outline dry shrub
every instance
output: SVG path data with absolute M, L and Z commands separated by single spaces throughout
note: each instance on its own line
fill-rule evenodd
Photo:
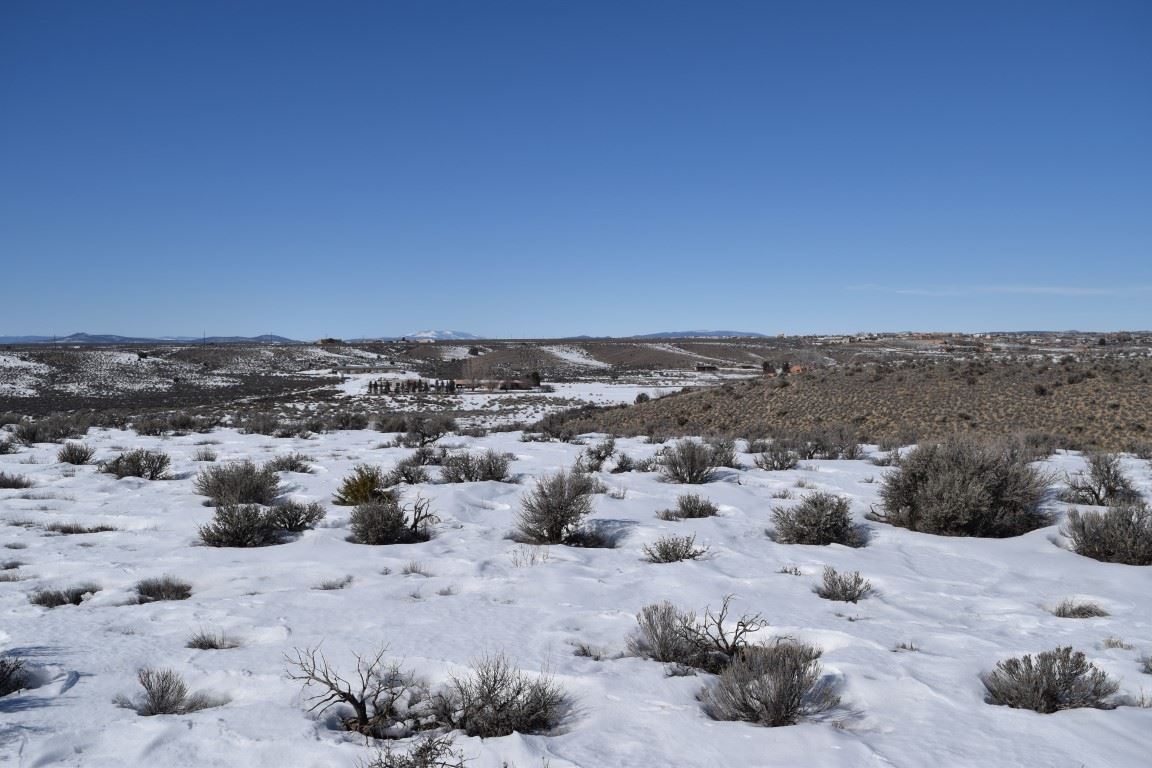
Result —
M 716 450 L 713 446 L 685 438 L 665 449 L 660 457 L 660 469 L 665 479 L 671 482 L 687 484 L 704 484 L 714 480 L 716 467 L 720 466 Z
M 1102 512 L 1080 512 L 1076 510 L 1069 512 L 1063 533 L 1070 538 L 1074 551 L 1081 555 L 1105 562 L 1142 566 L 1152 565 L 1152 509 L 1142 501 L 1117 504 Z
M 651 545 L 644 545 L 643 550 L 646 561 L 650 563 L 669 563 L 699 559 L 707 554 L 708 547 L 695 547 L 695 535 L 690 536 L 670 536 L 660 537 Z
M 402 508 L 396 496 L 390 493 L 384 501 L 362 504 L 353 509 L 350 519 L 351 535 L 349 539 L 356 543 L 371 545 L 383 545 L 422 542 L 431 539 L 431 526 L 438 520 L 429 510 L 430 500 L 417 499 L 409 509 Z
M 1066 599 L 1050 611 L 1055 616 L 1061 618 L 1088 618 L 1105 617 L 1110 614 L 1098 604 L 1090 602 L 1078 602 L 1070 599 Z
M 6 696 L 27 687 L 29 680 L 29 676 L 22 658 L 11 656 L 0 657 L 0 697 Z
M 216 631 L 201 629 L 191 635 L 186 642 L 186 648 L 202 650 L 212 650 L 231 649 L 239 647 L 241 643 L 238 639 L 222 631 Z
M 32 593 L 29 598 L 31 603 L 48 608 L 52 608 L 67 605 L 80 605 L 86 596 L 100 591 L 101 587 L 93 583 L 87 583 L 62 589 L 39 590 Z
M 662 510 L 656 514 L 661 519 L 671 521 L 685 519 L 695 519 L 715 516 L 718 512 L 718 506 L 708 499 L 698 494 L 682 494 L 677 499 L 677 507 L 672 510 Z
M 816 492 L 805 496 L 797 506 L 790 508 L 776 507 L 773 511 L 774 535 L 780 543 L 791 544 L 822 545 L 839 544 L 852 547 L 862 546 L 862 537 L 853 524 L 849 499 L 831 493 Z
M 102 463 L 100 467 L 102 472 L 113 474 L 118 478 L 131 477 L 138 477 L 150 480 L 158 480 L 167 479 L 167 473 L 171 463 L 170 457 L 162 452 L 154 452 L 143 449 L 136 449 L 121 454 L 108 461 Z
M 986 702 L 995 704 L 1047 713 L 1082 707 L 1105 709 L 1115 706 L 1106 700 L 1119 689 L 1118 684 L 1087 660 L 1084 654 L 1069 647 L 1059 647 L 1053 650 L 1038 653 L 1034 659 L 1031 655 L 999 661 L 995 670 L 982 676 L 982 681 L 987 691 Z
M 464 768 L 467 762 L 462 753 L 454 748 L 452 737 L 446 734 L 424 734 L 417 738 L 414 744 L 405 751 L 400 751 L 391 744 L 387 744 L 377 752 L 370 762 L 363 764 L 363 768 Z
M 269 505 L 273 504 L 280 493 L 279 479 L 274 470 L 259 467 L 250 460 L 245 459 L 202 469 L 195 479 L 194 484 L 196 492 L 207 497 L 216 505 L 248 505 L 252 504 Z
M 822 582 L 815 590 L 820 597 L 829 600 L 855 603 L 866 596 L 871 590 L 871 584 L 857 571 L 850 573 L 840 574 L 833 568 L 829 566 L 824 569 Z
M 1107 453 L 1091 453 L 1086 456 L 1088 467 L 1087 474 L 1083 473 L 1067 478 L 1068 491 L 1064 496 L 1065 500 L 1073 503 L 1100 506 L 1108 506 L 1139 501 L 1139 494 L 1121 468 L 1119 455 Z
M 1004 537 L 1019 535 L 1048 524 L 1049 516 L 1040 508 L 1049 480 L 1032 467 L 1019 449 L 1011 445 L 954 437 L 938 444 L 922 444 L 911 450 L 900 462 L 897 471 L 885 476 L 880 493 L 884 513 L 875 515 L 877 520 L 913 530 L 947 536 Z
M 84 465 L 89 463 L 95 455 L 95 449 L 83 443 L 71 442 L 66 442 L 57 453 L 57 461 L 63 463 L 67 463 L 75 465 Z
M 0 471 L 0 489 L 25 489 L 30 488 L 35 484 L 28 477 L 20 475 L 8 474 Z
M 269 523 L 278 530 L 290 533 L 297 533 L 312 529 L 327 515 L 324 507 L 318 502 L 303 503 L 289 500 L 279 502 L 266 513 Z
M 529 543 L 565 543 L 578 529 L 582 521 L 592 510 L 592 488 L 586 475 L 561 470 L 555 474 L 539 478 L 531 491 L 523 497 L 517 534 Z
M 558 725 L 569 705 L 569 696 L 548 676 L 530 677 L 512 667 L 510 661 L 502 654 L 482 658 L 475 662 L 470 676 L 453 678 L 444 692 L 438 697 L 437 708 L 442 720 L 451 728 L 463 730 L 467 735 L 485 738 L 504 736 L 517 732 L 525 734 L 547 733 Z
M 444 483 L 451 483 L 491 481 L 507 482 L 511 456 L 491 450 L 476 454 L 465 452 L 448 454 L 442 459 L 441 478 Z
M 799 460 L 798 454 L 783 440 L 776 440 L 766 446 L 754 459 L 755 465 L 761 469 L 771 471 L 781 471 L 794 469 L 798 466 Z
M 313 458 L 301 453 L 295 452 L 277 456 L 267 461 L 264 466 L 265 470 L 271 472 L 281 472 L 302 473 L 309 474 L 313 472 L 312 468 L 309 463 Z
M 199 692 L 190 694 L 182 676 L 170 669 L 157 669 L 145 668 L 138 672 L 138 681 L 144 692 L 134 702 L 122 696 L 117 700 L 120 705 L 133 709 L 141 716 L 184 714 L 222 705 L 228 700 Z
M 192 593 L 191 584 L 170 576 L 141 580 L 134 586 L 137 594 L 137 602 L 143 604 L 159 601 L 180 600 L 188 599 Z
M 802 719 L 829 710 L 840 703 L 831 686 L 821 680 L 820 649 L 798 641 L 784 640 L 764 646 L 749 646 L 721 672 L 715 684 L 705 689 L 702 697 L 706 711 L 715 719 L 750 722 L 769 727 L 793 725 Z
M 273 545 L 280 541 L 280 533 L 266 509 L 258 504 L 224 504 L 216 508 L 213 520 L 199 529 L 199 536 L 203 544 L 213 547 L 228 547 L 247 548 Z

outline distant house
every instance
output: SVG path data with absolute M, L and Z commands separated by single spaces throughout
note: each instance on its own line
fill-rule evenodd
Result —
M 696 372 L 713 372 L 718 371 L 718 367 L 714 364 L 706 363 L 696 363 L 695 368 Z

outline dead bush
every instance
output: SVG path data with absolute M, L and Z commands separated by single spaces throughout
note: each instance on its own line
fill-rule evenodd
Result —
M 466 677 L 454 677 L 444 692 L 438 697 L 437 708 L 441 718 L 449 727 L 462 730 L 470 736 L 485 738 L 504 736 L 517 732 L 525 734 L 547 733 L 559 724 L 569 704 L 569 696 L 548 676 L 530 677 L 513 667 L 504 655 L 483 657 L 474 663 L 471 674 Z
M 1019 535 L 1048 524 L 1050 518 L 1040 507 L 1049 480 L 1028 464 L 1025 456 L 1016 447 L 962 438 L 952 438 L 938 444 L 922 444 L 911 450 L 900 462 L 896 471 L 885 476 L 880 493 L 884 512 L 873 516 L 880 521 L 917 531 L 950 536 L 1005 537 Z
M 1142 566 L 1152 565 L 1152 509 L 1142 501 L 1115 504 L 1102 512 L 1082 512 L 1075 510 L 1069 512 L 1063 533 L 1071 539 L 1073 550 L 1081 555 L 1105 562 Z
M 798 641 L 784 640 L 764 646 L 749 646 L 722 671 L 714 684 L 704 690 L 702 697 L 707 713 L 717 720 L 745 721 L 769 727 L 788 726 L 837 706 L 839 701 L 831 686 L 821 680 L 821 668 L 818 662 L 821 652 L 818 648 Z
M 774 535 L 777 541 L 786 544 L 826 545 L 837 544 L 853 547 L 862 546 L 863 540 L 853 523 L 848 499 L 831 493 L 816 492 L 805 496 L 797 506 L 791 508 L 777 507 L 773 510 Z
M 466 761 L 462 753 L 454 748 L 452 737 L 446 734 L 424 734 L 417 738 L 414 744 L 405 751 L 401 751 L 391 744 L 387 744 L 377 752 L 370 762 L 363 764 L 362 768 L 465 768 Z
M 222 631 L 216 631 L 201 629 L 191 635 L 186 642 L 186 648 L 202 650 L 211 650 L 232 649 L 240 646 L 240 641 L 234 637 Z
M 1115 707 L 1108 700 L 1119 688 L 1118 684 L 1087 660 L 1084 654 L 1069 647 L 1060 647 L 1039 653 L 1034 658 L 1030 655 L 1000 661 L 993 672 L 985 674 L 981 678 L 987 692 L 986 699 L 988 703 L 1048 713 L 1075 708 L 1090 708 L 1107 709 Z

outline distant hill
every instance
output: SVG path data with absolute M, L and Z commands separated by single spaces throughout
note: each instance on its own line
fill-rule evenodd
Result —
M 282 344 L 299 343 L 294 340 L 282 336 L 267 334 L 253 337 L 231 336 L 191 337 L 182 336 L 164 337 L 130 337 L 118 335 L 75 333 L 64 337 L 42 336 L 0 336 L 0 344 L 35 344 L 100 345 L 167 343 L 205 343 L 218 344 L 241 343 Z
M 409 334 L 405 338 L 412 340 L 459 341 L 466 341 L 479 340 L 483 337 L 471 333 L 453 330 L 425 330 Z
M 743 337 L 766 338 L 767 334 L 743 331 L 713 330 L 689 330 L 687 331 L 669 331 L 638 335 L 634 335 L 626 338 L 640 339 L 699 338 L 720 338 Z

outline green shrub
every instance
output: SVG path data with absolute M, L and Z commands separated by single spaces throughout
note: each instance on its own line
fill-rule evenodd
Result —
M 334 497 L 333 503 L 342 506 L 352 506 L 375 503 L 385 503 L 391 495 L 386 489 L 387 480 L 382 470 L 378 467 L 361 464 L 354 467 L 351 474 L 343 479 L 340 487 Z

